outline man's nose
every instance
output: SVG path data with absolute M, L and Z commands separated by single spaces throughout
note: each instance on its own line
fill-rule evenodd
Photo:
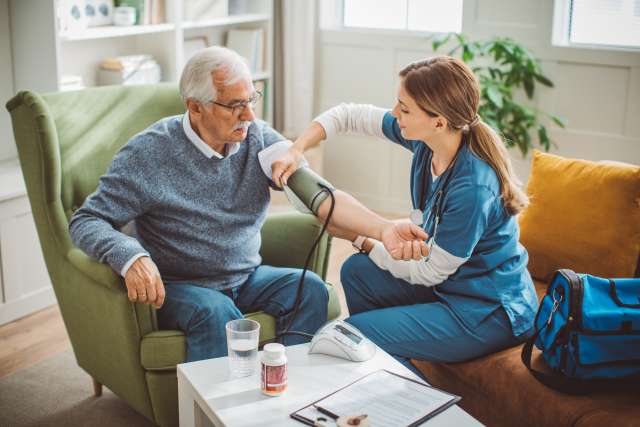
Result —
M 249 103 L 242 111 L 240 116 L 241 120 L 246 121 L 252 121 L 256 119 L 255 114 L 253 110 L 253 108 Z

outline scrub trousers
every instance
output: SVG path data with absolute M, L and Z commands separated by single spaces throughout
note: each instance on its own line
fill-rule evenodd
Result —
M 450 308 L 435 295 L 433 288 L 420 285 L 413 285 L 401 279 L 397 279 L 387 271 L 379 268 L 366 254 L 354 254 L 344 263 L 341 270 L 341 279 L 350 316 L 346 321 L 356 327 L 368 338 L 423 379 L 423 374 L 411 363 L 410 359 L 424 360 L 438 362 L 460 362 L 481 356 L 513 346 L 523 341 L 529 334 L 514 337 L 509 319 L 501 306 L 474 328 L 469 328 Z

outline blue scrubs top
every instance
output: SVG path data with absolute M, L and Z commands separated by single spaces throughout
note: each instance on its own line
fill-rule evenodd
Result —
M 451 177 L 443 194 L 441 222 L 438 227 L 435 243 L 450 254 L 467 259 L 458 270 L 435 288 L 436 295 L 454 311 L 468 327 L 473 328 L 498 308 L 503 307 L 509 317 L 514 335 L 521 335 L 532 327 L 538 303 L 531 277 L 527 269 L 528 255 L 525 249 L 519 242 L 519 229 L 516 217 L 508 214 L 502 202 L 499 181 L 491 166 L 471 152 L 466 143 L 462 143 L 455 165 L 433 184 L 430 165 L 433 153 L 423 141 L 407 140 L 402 137 L 396 118 L 388 112 L 384 116 L 382 130 L 387 138 L 413 152 L 411 175 L 411 193 L 414 206 L 424 211 L 423 228 L 431 235 L 434 229 L 435 215 L 428 215 L 435 202 L 435 192 L 451 172 Z M 417 206 L 422 199 L 425 206 Z

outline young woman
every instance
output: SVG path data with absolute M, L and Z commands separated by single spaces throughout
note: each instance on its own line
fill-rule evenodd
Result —
M 408 256 L 391 256 L 380 242 L 354 234 L 353 230 L 361 229 L 362 216 L 341 217 L 334 221 L 333 234 L 351 239 L 361 252 L 350 257 L 342 267 L 341 278 L 351 316 L 347 320 L 383 349 L 417 372 L 409 358 L 446 362 L 464 361 L 514 345 L 529 336 L 537 306 L 537 300 L 531 278 L 526 268 L 528 257 L 526 251 L 519 243 L 519 230 L 516 216 L 528 203 L 513 171 L 505 145 L 497 133 L 477 115 L 480 93 L 476 77 L 465 64 L 451 57 L 439 56 L 410 64 L 401 71 L 396 106 L 390 111 L 368 105 L 342 104 L 321 114 L 301 136 L 278 165 L 274 166 L 274 177 L 282 176 L 284 183 L 299 163 L 303 152 L 323 140 L 342 133 L 357 133 L 385 138 L 413 152 L 410 186 L 414 209 L 409 217 L 429 234 L 427 257 L 417 256 L 418 249 Z

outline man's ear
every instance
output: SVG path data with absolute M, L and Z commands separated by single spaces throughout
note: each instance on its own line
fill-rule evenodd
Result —
M 200 117 L 202 114 L 202 110 L 203 106 L 198 102 L 192 99 L 188 99 L 186 103 L 187 109 L 193 116 Z

